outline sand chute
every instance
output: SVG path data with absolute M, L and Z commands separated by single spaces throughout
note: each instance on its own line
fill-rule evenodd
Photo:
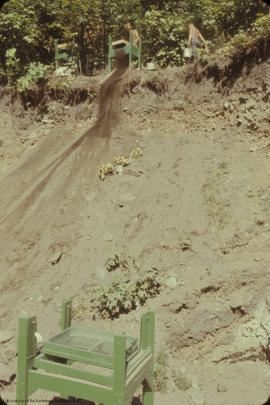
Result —
M 59 141 L 56 133 L 51 134 L 16 168 L 0 181 L 0 236 L 2 251 L 1 255 L 2 259 L 18 242 L 22 243 L 28 236 L 34 233 L 39 235 L 38 249 L 43 250 L 42 240 L 48 241 L 55 230 L 65 229 L 67 224 L 71 224 L 79 214 L 85 203 L 85 192 L 91 190 L 97 171 L 97 167 L 109 148 L 109 143 L 113 130 L 120 122 L 120 110 L 121 82 L 128 68 L 127 60 L 122 58 L 118 61 L 118 65 L 111 75 L 103 82 L 100 89 L 97 120 L 94 125 L 74 142 L 67 146 Z

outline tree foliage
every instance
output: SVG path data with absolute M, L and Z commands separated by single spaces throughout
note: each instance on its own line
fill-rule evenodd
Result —
M 0 79 L 4 78 L 11 83 L 16 76 L 22 76 L 28 73 L 30 63 L 39 63 L 54 66 L 55 40 L 61 43 L 75 43 L 81 62 L 83 73 L 90 73 L 105 66 L 106 61 L 108 38 L 110 33 L 116 40 L 124 35 L 124 24 L 129 21 L 135 22 L 142 37 L 144 62 L 153 60 L 162 66 L 173 64 L 177 65 L 181 64 L 182 52 L 187 40 L 187 20 L 192 19 L 202 32 L 212 46 L 219 46 L 241 30 L 246 30 L 255 20 L 258 15 L 267 13 L 269 8 L 261 1 L 255 0 L 180 0 L 43 0 L 11 0 L 3 6 L 0 12 Z

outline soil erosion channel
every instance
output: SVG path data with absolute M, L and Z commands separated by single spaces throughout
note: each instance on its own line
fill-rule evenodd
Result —
M 65 227 L 78 217 L 85 201 L 85 191 L 91 189 L 93 184 L 99 162 L 106 156 L 112 131 L 117 125 L 119 121 L 119 109 L 121 80 L 128 68 L 126 59 L 118 60 L 118 67 L 101 86 L 99 100 L 97 121 L 93 126 L 68 147 L 62 145 L 57 138 L 57 133 L 50 134 L 17 168 L 7 175 L 0 183 L 1 200 L 0 205 L 1 214 L 0 219 L 1 267 L 5 269 L 10 252 L 19 251 L 20 241 L 32 240 L 37 249 L 31 249 L 31 261 L 42 251 L 47 252 L 53 234 L 61 229 L 65 232 Z M 3 276 L 1 286 L 1 291 L 5 290 L 15 276 L 7 271 Z M 27 271 L 16 275 L 15 279 L 26 277 Z M 17 260 L 27 259 L 20 256 Z

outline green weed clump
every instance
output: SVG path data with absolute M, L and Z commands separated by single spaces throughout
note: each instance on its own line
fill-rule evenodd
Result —
M 42 64 L 42 63 L 38 62 L 34 62 L 29 64 L 29 66 L 27 71 L 25 75 L 21 77 L 17 80 L 17 89 L 20 93 L 26 90 L 29 90 L 38 85 L 44 82 L 46 74 L 48 70 L 48 66 Z
M 74 308 L 74 316 L 79 317 L 85 313 L 88 312 L 99 318 L 106 319 L 113 319 L 117 318 L 122 314 L 126 314 L 145 304 L 147 300 L 160 294 L 162 286 L 162 280 L 158 273 L 158 269 L 153 269 L 146 273 L 141 273 L 112 283 L 111 287 L 99 287 L 94 290 L 89 289 L 87 294 L 88 296 L 83 303 Z
M 222 56 L 229 56 L 233 54 L 237 51 L 238 52 L 243 52 L 249 48 L 259 40 L 259 39 L 266 38 L 270 35 L 270 14 L 267 15 L 259 16 L 255 21 L 252 26 L 248 31 L 239 30 L 237 34 L 233 36 L 229 42 L 223 47 L 218 50 L 217 55 Z
M 152 298 L 159 294 L 161 289 L 161 282 L 158 278 L 156 272 L 152 271 L 144 276 L 137 277 L 124 282 L 116 282 L 112 284 L 112 286 L 107 289 L 99 289 L 99 298 L 97 302 L 94 298 L 90 303 L 92 308 L 95 309 L 102 318 L 109 318 L 111 319 L 118 318 L 120 314 L 127 313 L 145 304 L 149 298 Z

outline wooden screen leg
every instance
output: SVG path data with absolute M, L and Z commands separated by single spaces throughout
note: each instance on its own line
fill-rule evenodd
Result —
M 142 316 L 141 321 L 141 334 L 140 339 L 141 349 L 144 350 L 147 348 L 151 348 L 152 354 L 154 355 L 155 331 L 155 316 L 154 312 L 149 312 Z M 152 364 L 152 368 L 150 374 L 146 379 L 143 384 L 143 405 L 154 405 L 153 379 L 154 365 L 154 360 Z
M 28 373 L 31 366 L 31 361 L 36 351 L 36 340 L 35 336 L 36 328 L 36 317 L 29 317 L 26 313 L 22 313 L 19 319 L 18 344 L 17 371 L 16 401 L 19 403 L 27 403 L 28 397 Z
M 60 326 L 62 331 L 71 326 L 72 318 L 72 300 L 70 299 L 65 299 L 62 304 L 61 315 Z M 71 364 L 70 360 L 66 360 L 65 363 L 66 364 Z
M 130 45 L 129 60 L 129 68 L 132 68 L 132 45 Z
M 61 317 L 60 326 L 62 331 L 71 326 L 72 310 L 72 301 L 70 300 L 64 300 L 62 306 Z
M 110 56 L 109 55 L 108 62 L 108 72 L 111 73 L 112 69 L 112 60 Z
M 149 375 L 145 380 L 143 383 L 143 400 L 142 404 L 145 405 L 154 405 L 154 399 L 153 382 L 153 378 Z
M 112 69 L 112 53 L 111 55 L 112 47 L 112 38 L 110 34 L 109 37 L 109 42 L 108 40 L 109 44 L 108 59 L 108 72 L 111 73 Z
M 151 391 L 143 391 L 143 405 L 154 405 L 154 393 Z
M 141 43 L 139 46 L 139 50 L 138 65 L 138 69 L 140 69 L 141 71 L 142 66 L 141 51 Z
M 148 348 L 151 348 L 152 353 L 154 354 L 155 333 L 155 316 L 154 312 L 149 312 L 145 314 L 144 314 L 141 319 L 141 334 L 140 339 L 141 349 L 144 350 Z
M 128 405 L 125 397 L 125 392 L 126 370 L 126 335 L 121 335 L 119 336 L 114 336 L 114 356 L 113 385 L 114 405 Z

